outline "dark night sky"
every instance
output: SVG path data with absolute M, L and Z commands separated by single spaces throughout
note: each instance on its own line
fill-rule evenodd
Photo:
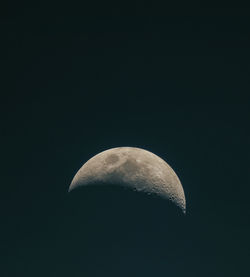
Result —
M 60 276 L 157 276 L 249 276 L 247 264 L 250 257 L 249 154 L 250 31 L 249 8 L 192 8 L 180 10 L 155 3 L 147 4 L 137 1 L 129 4 L 95 3 L 84 5 L 48 4 L 37 1 L 31 5 L 8 4 L 1 11 L 1 133 L 1 236 L 1 269 L 3 277 Z M 111 188 L 81 191 L 78 195 L 66 192 L 75 173 L 84 162 L 101 151 L 118 146 L 135 146 L 149 150 L 166 160 L 175 170 L 183 184 L 187 201 L 187 215 L 185 219 L 169 215 L 166 204 L 159 200 Z

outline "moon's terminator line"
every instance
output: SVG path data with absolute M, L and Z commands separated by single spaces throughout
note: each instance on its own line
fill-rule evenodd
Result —
M 179 207 L 185 214 L 186 204 L 184 192 L 181 183 L 179 179 L 171 167 L 162 159 L 156 155 L 146 150 L 132 147 L 119 147 L 104 151 L 96 155 L 89 160 L 82 166 L 74 177 L 70 186 L 69 191 L 81 186 L 85 186 L 103 184 L 116 184 L 122 186 L 129 187 L 136 190 L 151 194 L 155 194 L 161 197 L 169 200 Z

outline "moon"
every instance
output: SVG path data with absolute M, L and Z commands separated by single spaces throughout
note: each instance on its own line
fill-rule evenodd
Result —
M 104 184 L 105 185 L 115 184 L 116 185 L 130 188 L 139 192 L 155 195 L 173 202 L 177 206 L 185 213 L 186 211 L 186 203 L 184 191 L 181 183 L 178 177 L 174 171 L 163 159 L 149 151 L 140 148 L 130 147 L 117 147 L 102 152 L 89 159 L 79 170 L 74 177 L 70 185 L 69 190 L 70 191 L 82 186 L 88 186 Z

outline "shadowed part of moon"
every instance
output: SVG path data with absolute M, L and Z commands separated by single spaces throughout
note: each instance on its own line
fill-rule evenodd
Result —
M 186 206 L 185 195 L 179 179 L 171 167 L 162 159 L 149 151 L 143 149 L 131 147 L 120 147 L 104 151 L 94 156 L 83 165 L 74 177 L 68 191 L 70 191 L 78 187 L 94 185 L 109 185 L 111 184 L 131 188 L 139 192 L 157 195 L 170 201 L 180 208 L 185 214 Z

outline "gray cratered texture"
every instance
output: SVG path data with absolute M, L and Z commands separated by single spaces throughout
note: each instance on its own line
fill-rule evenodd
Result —
M 83 165 L 74 177 L 70 186 L 69 191 L 81 186 L 85 186 L 103 184 L 116 184 L 122 186 L 127 187 L 150 194 L 155 194 L 171 201 L 179 207 L 180 207 L 185 214 L 186 206 L 185 195 L 179 179 L 173 170 L 163 159 L 148 151 L 143 149 L 131 147 L 119 147 L 104 151 L 94 156 Z

